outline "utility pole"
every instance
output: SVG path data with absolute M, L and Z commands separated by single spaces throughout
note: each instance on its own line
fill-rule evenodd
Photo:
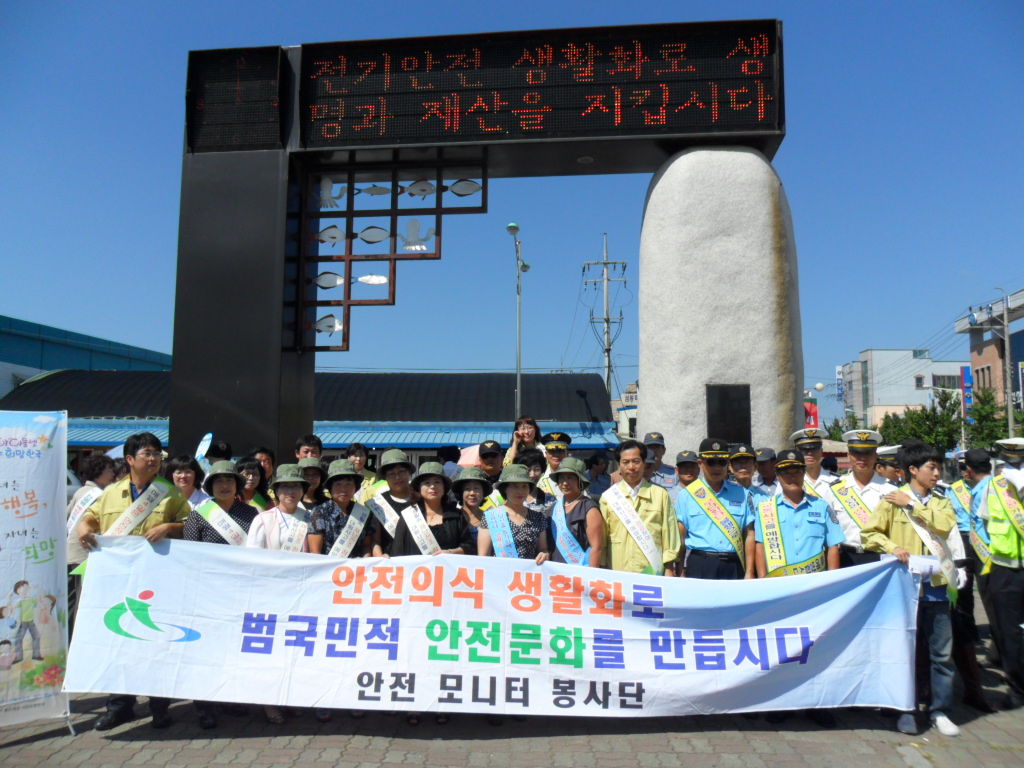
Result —
M 1014 417 L 1014 406 L 1012 394 L 1012 361 L 1009 324 L 1009 300 L 1005 289 L 997 286 L 996 289 L 1003 293 L 1003 313 L 1002 317 L 1003 333 L 1004 396 L 1007 417 L 1008 437 L 1013 439 L 1015 430 Z
M 605 382 L 610 397 L 612 392 L 612 365 L 611 358 L 613 339 L 611 335 L 611 323 L 618 323 L 621 328 L 622 317 L 621 311 L 617 317 L 610 316 L 609 293 L 609 282 L 627 282 L 624 274 L 627 262 L 623 261 L 608 261 L 608 244 L 607 233 L 604 233 L 604 256 L 603 261 L 588 261 L 583 264 L 585 272 L 592 267 L 601 267 L 602 273 L 600 280 L 594 279 L 584 281 L 586 285 L 602 283 L 603 287 L 603 316 L 595 317 L 592 310 L 590 320 L 592 328 L 599 323 L 603 323 L 603 346 L 605 357 Z M 619 278 L 613 278 L 608 275 L 610 268 L 621 267 L 623 276 Z

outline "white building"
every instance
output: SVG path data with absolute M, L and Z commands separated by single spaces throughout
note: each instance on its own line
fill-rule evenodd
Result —
M 860 352 L 860 359 L 842 366 L 843 390 L 845 415 L 855 415 L 859 424 L 879 425 L 886 414 L 901 414 L 911 408 L 929 406 L 936 390 L 946 389 L 959 391 L 961 387 L 961 366 L 969 365 L 967 361 L 933 361 L 930 349 L 869 349 Z

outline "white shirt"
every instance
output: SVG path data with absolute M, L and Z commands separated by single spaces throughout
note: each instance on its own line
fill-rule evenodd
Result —
M 869 511 L 873 511 L 882 500 L 883 496 L 893 490 L 885 479 L 876 473 L 863 488 L 857 483 L 851 471 L 841 479 L 835 487 L 843 486 L 852 488 L 859 496 Z M 860 552 L 863 548 L 860 526 L 850 515 L 840 501 L 830 491 L 830 505 L 840 524 L 848 544 L 856 547 Z
M 805 476 L 805 482 L 830 506 L 836 502 L 830 489 L 831 485 L 835 483 L 839 480 L 838 476 L 826 470 L 821 470 L 819 476 L 816 480 L 812 481 L 809 476 Z
M 1016 468 L 1009 464 L 1003 464 L 1000 474 L 1007 478 L 1008 481 L 1014 485 L 1018 492 L 1021 492 L 1024 487 L 1024 468 Z
M 283 542 L 289 533 L 298 523 L 303 522 L 298 512 L 294 514 L 285 514 L 275 507 L 267 512 L 259 514 L 252 521 L 248 534 L 245 547 L 269 549 L 269 543 L 268 532 L 263 519 L 273 513 L 277 526 L 277 534 L 275 538 L 278 543 Z
M 192 510 L 194 510 L 207 501 L 212 498 L 202 490 L 198 488 L 196 488 L 191 496 L 187 500 Z

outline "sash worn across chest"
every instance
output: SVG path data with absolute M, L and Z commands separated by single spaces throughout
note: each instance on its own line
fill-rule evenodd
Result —
M 982 564 L 982 575 L 986 575 L 991 571 L 992 554 L 988 545 L 977 531 L 975 516 L 971 513 L 973 500 L 971 492 L 964 481 L 960 480 L 952 484 L 951 489 L 959 502 L 967 512 L 971 527 L 969 537 L 971 545 Z
M 865 503 L 854 487 L 843 482 L 832 487 L 833 494 L 850 518 L 862 529 L 866 525 L 871 514 L 871 510 Z
M 555 542 L 558 550 L 568 563 L 579 565 L 589 565 L 590 548 L 584 550 L 574 536 L 570 532 L 565 512 L 565 505 L 564 498 L 560 498 L 553 509 L 552 518 L 555 529 Z
M 332 557 L 341 558 L 349 557 L 370 515 L 370 510 L 362 504 L 354 503 L 345 525 L 331 549 L 327 554 Z
M 738 555 L 742 567 L 746 569 L 745 552 L 742 528 L 710 487 L 702 480 L 698 479 L 686 487 L 687 490 L 701 509 L 728 540 Z
M 242 526 L 235 521 L 217 502 L 211 499 L 198 507 L 196 511 L 228 544 L 235 546 L 243 546 L 247 538 L 247 533 Z
M 766 560 L 767 577 L 786 576 L 825 571 L 825 560 L 823 552 L 799 563 L 789 564 L 787 558 L 779 521 L 778 504 L 777 497 L 761 502 L 758 509 L 761 522 L 763 542 Z
M 398 522 L 399 516 L 392 506 L 383 495 L 383 493 L 378 493 L 374 498 L 367 502 L 367 506 L 377 519 L 384 527 L 390 536 L 394 537 L 395 532 Z
M 171 491 L 172 484 L 162 478 L 155 477 L 146 490 L 141 493 L 104 533 L 110 536 L 116 536 L 127 535 L 150 516 L 156 508 Z
M 904 508 L 904 513 L 917 534 L 931 554 L 939 560 L 940 569 L 947 582 L 947 590 L 951 599 L 955 601 L 957 578 L 957 570 L 945 541 L 914 517 Z M 910 498 L 920 506 L 919 501 L 908 484 L 899 489 L 907 494 Z
M 1002 504 L 1008 518 L 1019 536 L 1024 540 L 1024 509 L 1015 491 L 1005 476 L 1000 475 L 993 478 L 991 482 L 995 488 L 998 499 Z
M 631 502 L 623 493 L 618 485 L 614 485 L 602 495 L 602 499 L 606 497 L 613 511 L 639 547 L 650 564 L 653 573 L 659 574 L 663 573 L 662 553 L 649 530 L 645 526 L 636 509 Z
M 562 498 L 563 494 L 557 483 L 553 482 L 550 476 L 542 478 L 538 484 L 538 485 L 544 492 L 552 495 L 558 499 Z
M 518 550 L 515 543 L 510 521 L 503 506 L 489 508 L 483 512 L 486 519 L 488 528 L 491 538 L 495 556 L 505 558 L 518 558 Z
M 496 488 L 487 497 L 481 506 L 481 510 L 484 511 L 492 509 L 501 508 L 504 504 L 505 500 L 501 493 Z
M 77 536 L 76 532 L 77 526 L 85 512 L 104 492 L 104 488 L 94 487 L 90 487 L 80 498 L 73 508 L 67 522 L 68 539 L 70 542 L 72 538 Z
M 424 517 L 421 513 L 418 506 L 414 505 L 404 509 L 401 514 L 418 548 L 423 555 L 434 555 L 441 552 L 439 545 Z
M 275 508 L 259 515 L 266 529 L 268 549 L 292 552 L 299 552 L 304 551 L 308 527 L 307 523 L 296 519 L 292 515 L 290 522 L 285 518 L 286 532 L 284 538 L 281 538 L 278 521 L 278 516 L 285 516 L 279 509 Z

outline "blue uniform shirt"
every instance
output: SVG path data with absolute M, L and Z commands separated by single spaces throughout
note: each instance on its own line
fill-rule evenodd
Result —
M 822 553 L 829 547 L 838 545 L 846 541 L 846 537 L 828 504 L 821 497 L 812 497 L 806 494 L 798 506 L 794 507 L 781 492 L 774 497 L 777 501 L 779 526 L 781 533 L 787 564 L 801 563 Z M 760 514 L 756 518 L 755 540 L 763 544 L 764 540 Z
M 977 534 L 988 546 L 992 543 L 985 523 L 979 513 L 980 505 L 983 501 L 987 501 L 987 495 L 986 491 L 990 490 L 992 476 L 987 476 L 980 481 L 971 489 L 972 499 L 971 514 Z M 958 523 L 959 525 L 960 515 L 957 502 L 954 502 L 954 509 L 957 509 Z M 968 532 L 970 528 L 968 525 Z
M 666 490 L 670 491 L 679 484 L 678 475 L 676 474 L 675 467 L 667 464 L 663 462 L 659 468 L 654 473 L 650 480 L 651 483 L 660 486 Z
M 735 552 L 733 546 L 688 490 L 682 489 L 678 494 L 675 505 L 677 519 L 686 527 L 687 535 L 685 542 L 686 548 L 714 552 Z M 728 480 L 723 483 L 722 489 L 716 496 L 742 530 L 755 521 L 748 499 L 748 491 L 741 486 Z

